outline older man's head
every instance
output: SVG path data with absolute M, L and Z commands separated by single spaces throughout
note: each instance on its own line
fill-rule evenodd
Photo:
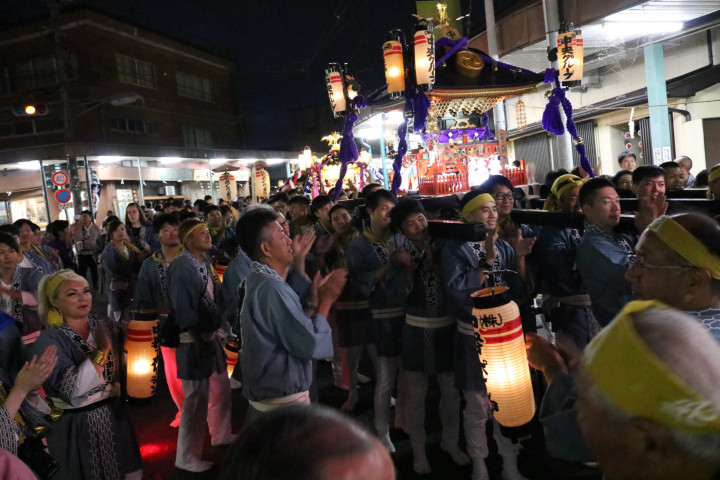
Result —
M 579 399 L 576 406 L 583 437 L 601 465 L 607 477 L 615 480 L 656 479 L 712 479 L 720 470 L 720 346 L 696 320 L 679 311 L 670 309 L 656 302 L 631 302 L 612 323 L 601 332 L 586 348 L 580 379 Z

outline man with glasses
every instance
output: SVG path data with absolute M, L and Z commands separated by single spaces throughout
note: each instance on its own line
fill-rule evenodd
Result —
M 697 213 L 685 213 L 670 217 L 663 216 L 652 222 L 640 237 L 625 278 L 632 284 L 632 295 L 637 299 L 654 299 L 696 317 L 713 335 L 720 343 L 720 224 L 711 218 Z

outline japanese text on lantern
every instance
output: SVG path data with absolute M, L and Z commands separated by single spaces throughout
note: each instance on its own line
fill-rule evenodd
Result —
M 557 41 L 558 43 L 559 65 L 562 81 L 578 81 L 582 79 L 583 71 L 583 40 L 582 36 L 574 32 L 559 33 Z

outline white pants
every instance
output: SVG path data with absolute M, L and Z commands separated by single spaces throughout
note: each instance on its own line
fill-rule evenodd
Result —
M 487 458 L 488 454 L 488 446 L 485 426 L 489 418 L 492 422 L 493 426 L 493 434 L 498 446 L 498 451 L 501 456 L 518 456 L 520 445 L 517 443 L 513 444 L 509 438 L 503 436 L 500 429 L 500 426 L 492 416 L 492 408 L 486 392 L 478 391 L 462 391 L 466 401 L 466 407 L 463 413 L 464 424 L 468 454 L 474 460 Z
M 214 373 L 208 378 L 200 380 L 189 380 L 181 379 L 183 393 L 185 399 L 179 428 L 176 458 L 176 466 L 181 467 L 196 464 L 201 460 L 205 434 L 205 425 L 207 421 L 212 445 L 220 445 L 232 441 L 231 422 L 231 392 L 229 380 L 226 370 Z
M 421 449 L 425 447 L 426 439 L 426 434 L 424 426 L 425 420 L 425 403 L 428 385 L 428 374 L 420 372 L 405 371 L 406 408 L 405 421 L 405 429 L 409 436 L 414 449 Z M 459 391 L 454 384 L 454 374 L 450 372 L 437 374 L 437 378 L 441 393 L 439 408 L 440 417 L 442 425 L 442 446 L 457 446 L 459 433 L 459 408 L 460 400 Z

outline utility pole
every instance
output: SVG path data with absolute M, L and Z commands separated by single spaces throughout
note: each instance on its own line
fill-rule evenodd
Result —
M 557 38 L 560 27 L 560 21 L 558 4 L 558 0 L 543 0 L 543 6 L 545 21 L 546 37 L 549 49 L 557 48 Z M 554 168 L 563 168 L 570 172 L 573 169 L 572 140 L 566 128 L 564 132 L 561 136 L 557 136 L 559 158 L 558 158 Z M 556 58 L 555 62 L 549 60 L 550 67 L 558 70 L 559 64 Z M 563 125 L 566 125 L 567 119 L 563 110 L 560 110 Z
M 66 155 L 68 155 L 69 185 L 72 194 L 74 215 L 79 215 L 82 210 L 82 203 L 80 179 L 77 160 L 72 151 L 73 134 L 72 129 L 72 114 L 69 96 L 68 53 L 65 46 L 60 18 L 60 6 L 57 0 L 46 0 L 50 12 L 51 26 L 59 79 L 59 88 L 61 100 Z M 88 201 L 91 198 L 88 193 Z

